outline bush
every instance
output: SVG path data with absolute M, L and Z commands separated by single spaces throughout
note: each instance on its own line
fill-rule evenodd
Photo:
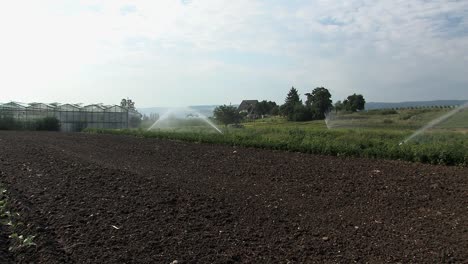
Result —
M 216 107 L 213 111 L 213 115 L 216 121 L 217 121 L 225 125 L 238 123 L 241 121 L 242 117 L 237 110 L 237 108 L 231 105 L 224 105 Z
M 18 129 L 19 125 L 15 120 L 13 117 L 0 117 L 0 130 L 14 130 Z
M 60 121 L 55 117 L 45 117 L 45 118 L 37 120 L 36 121 L 36 129 L 34 130 L 41 131 L 59 131 L 60 129 Z
M 320 128 L 312 128 L 308 125 L 292 127 L 283 127 L 275 125 L 275 127 L 246 127 L 242 129 L 232 129 L 220 134 L 189 132 L 153 131 L 90 129 L 84 130 L 93 133 L 103 133 L 125 135 L 131 135 L 142 137 L 180 140 L 193 142 L 219 144 L 290 151 L 341 156 L 351 156 L 373 158 L 393 159 L 434 164 L 467 166 L 468 160 L 467 142 L 464 134 L 445 132 L 428 134 L 423 137 L 414 139 L 404 144 L 398 144 L 411 134 L 407 131 L 367 130 L 366 129 L 352 130 L 348 129 L 324 130 Z
M 288 118 L 289 121 L 307 121 L 311 120 L 311 113 L 308 107 L 305 106 L 301 103 L 299 103 L 294 106 L 293 112 L 289 113 Z
M 33 121 L 21 121 L 17 120 L 12 117 L 0 117 L 0 130 L 18 130 L 41 131 L 56 131 L 60 130 L 60 123 L 58 119 L 54 117 L 48 117 L 40 119 Z
M 401 120 L 408 120 L 414 116 L 415 115 L 411 113 L 407 113 L 402 115 L 398 118 Z
M 390 119 L 384 119 L 383 122 L 385 124 L 390 124 L 394 123 L 394 121 Z
M 395 110 L 391 109 L 383 109 L 385 110 L 380 110 L 378 114 L 383 115 L 394 115 L 399 113 Z

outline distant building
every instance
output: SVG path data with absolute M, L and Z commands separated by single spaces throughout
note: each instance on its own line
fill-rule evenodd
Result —
M 256 107 L 259 102 L 257 101 L 259 100 L 243 100 L 239 106 L 238 108 L 238 112 L 241 113 L 245 114 L 247 118 L 255 119 L 260 117 L 259 116 L 256 110 Z
M 80 131 L 85 128 L 121 129 L 130 127 L 131 119 L 136 118 L 141 119 L 142 115 L 135 110 L 126 108 L 118 105 L 111 105 L 107 106 L 100 104 L 96 104 L 88 105 L 83 107 L 77 104 L 57 104 L 32 103 L 25 105 L 14 102 L 4 104 L 0 104 L 0 118 L 6 117 L 10 117 L 23 122 L 34 122 L 35 120 L 47 117 L 54 117 L 58 119 L 61 127 L 61 131 L 69 132 L 76 131 Z

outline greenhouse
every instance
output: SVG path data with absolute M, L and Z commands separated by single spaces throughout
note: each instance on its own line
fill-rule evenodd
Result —
M 54 117 L 58 119 L 60 123 L 60 130 L 67 132 L 81 131 L 86 128 L 94 128 L 117 129 L 127 128 L 131 127 L 133 120 L 141 120 L 141 115 L 138 111 L 117 105 L 112 105 L 94 104 L 83 106 L 76 104 L 57 104 L 33 103 L 25 104 L 14 102 L 4 103 L 0 103 L 0 118 L 12 118 L 16 121 L 25 122 L 23 123 L 31 122 L 48 117 Z

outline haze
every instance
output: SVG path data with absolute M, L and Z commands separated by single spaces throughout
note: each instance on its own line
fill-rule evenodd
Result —
M 330 89 L 334 100 L 340 100 L 352 93 L 362 93 L 368 101 L 402 101 L 452 99 L 468 99 L 468 1 L 431 1 L 423 0 L 401 1 L 390 0 L 374 1 L 314 1 L 204 0 L 180 1 L 172 0 L 144 1 L 104 0 L 98 1 L 45 0 L 41 1 L 4 1 L 0 10 L 0 101 L 97 103 L 118 104 L 123 97 L 130 97 L 137 103 L 137 107 L 238 103 L 243 99 L 273 100 L 282 103 L 290 87 L 295 86 L 303 94 L 320 85 Z

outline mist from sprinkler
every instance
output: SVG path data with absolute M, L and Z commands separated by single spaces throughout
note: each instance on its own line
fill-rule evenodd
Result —
M 421 128 L 416 131 L 406 139 L 399 143 L 399 147 L 400 146 L 404 144 L 423 133 L 424 132 L 429 129 L 446 120 L 457 113 L 463 110 L 464 109 L 468 108 L 468 102 L 466 102 L 466 103 L 454 109 L 446 114 L 431 121 L 427 124 Z
M 148 131 L 159 128 L 161 128 L 161 124 L 165 121 L 169 119 L 174 115 L 179 114 L 183 114 L 185 118 L 194 118 L 198 119 L 202 121 L 211 127 L 217 132 L 221 134 L 222 134 L 222 132 L 209 118 L 197 111 L 189 107 L 180 107 L 176 108 L 171 108 L 166 111 L 163 115 L 148 128 Z
M 325 119 L 324 119 L 327 129 L 331 129 L 331 122 L 330 124 L 331 116 L 331 111 L 329 111 L 325 113 Z

